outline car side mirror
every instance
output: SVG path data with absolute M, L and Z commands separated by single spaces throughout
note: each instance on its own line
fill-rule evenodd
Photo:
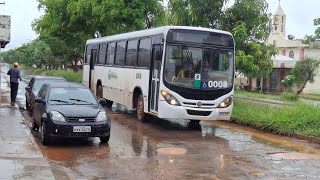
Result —
M 103 107 L 106 107 L 107 105 L 107 101 L 106 100 L 101 98 L 101 99 L 98 100 L 99 104 Z
M 44 104 L 46 102 L 40 97 L 36 97 L 35 100 L 36 103 L 40 103 Z
M 31 87 L 28 86 L 24 88 L 26 89 L 24 90 L 31 91 Z

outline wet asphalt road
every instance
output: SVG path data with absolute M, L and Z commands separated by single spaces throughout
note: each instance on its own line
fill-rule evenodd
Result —
M 218 122 L 202 122 L 198 125 L 192 124 L 185 120 L 164 120 L 152 119 L 147 123 L 138 122 L 135 118 L 132 111 L 123 106 L 115 104 L 112 109 L 108 109 L 109 115 L 112 120 L 111 137 L 109 143 L 100 145 L 99 139 L 95 138 L 76 140 L 57 140 L 53 145 L 44 146 L 40 143 L 37 132 L 32 132 L 43 154 L 49 161 L 56 179 L 258 179 L 320 179 L 320 156 L 319 145 L 296 140 L 289 138 L 262 133 L 230 123 Z M 20 106 L 24 106 L 24 88 L 29 76 L 24 76 L 25 80 L 20 85 L 18 100 Z M 31 118 L 23 108 L 22 112 L 30 126 Z M 9 90 L 3 95 L 8 97 Z

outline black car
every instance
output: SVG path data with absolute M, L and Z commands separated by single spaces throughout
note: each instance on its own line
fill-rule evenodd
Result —
M 48 83 L 43 85 L 35 99 L 35 103 L 33 109 L 34 119 L 32 127 L 33 131 L 39 129 L 41 142 L 46 145 L 54 138 L 68 137 L 73 138 L 82 137 L 100 137 L 101 142 L 104 143 L 108 142 L 110 137 L 110 131 L 111 123 L 104 108 L 102 106 L 106 106 L 106 100 L 102 99 L 98 102 L 90 89 L 80 84 L 66 82 L 64 83 Z
M 62 82 L 66 81 L 64 78 L 47 76 L 34 76 L 30 81 L 28 85 L 25 89 L 26 89 L 25 95 L 26 99 L 26 108 L 28 111 L 31 116 L 34 103 L 34 100 L 38 92 L 39 91 L 43 84 L 51 82 Z

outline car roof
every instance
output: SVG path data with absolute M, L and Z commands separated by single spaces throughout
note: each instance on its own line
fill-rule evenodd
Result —
M 38 75 L 33 77 L 35 78 L 33 79 L 54 79 L 65 80 L 65 78 L 52 76 L 48 76 Z
M 87 87 L 83 85 L 78 83 L 68 82 L 54 82 L 52 83 L 46 83 L 52 88 L 70 88 L 68 87 L 73 88 L 87 88 Z

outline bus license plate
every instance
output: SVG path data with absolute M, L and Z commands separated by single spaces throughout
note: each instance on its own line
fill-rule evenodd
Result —
M 73 132 L 91 132 L 91 126 L 73 126 Z

